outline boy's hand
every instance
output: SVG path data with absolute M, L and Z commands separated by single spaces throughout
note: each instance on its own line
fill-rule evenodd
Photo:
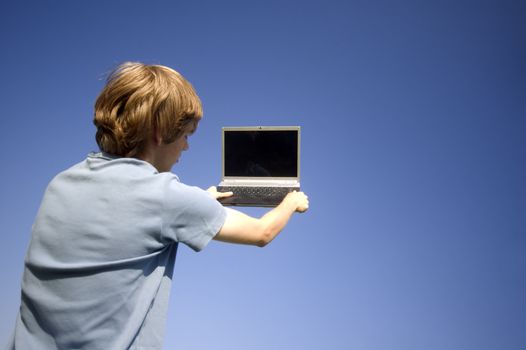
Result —
M 206 191 L 216 199 L 224 198 L 229 197 L 233 195 L 233 192 L 218 192 L 216 187 L 214 186 L 210 186 Z
M 309 203 L 308 196 L 303 193 L 305 192 L 300 192 L 295 191 L 288 193 L 284 200 L 285 201 L 291 201 L 294 205 L 296 207 L 295 211 L 302 213 L 307 211 L 309 207 Z

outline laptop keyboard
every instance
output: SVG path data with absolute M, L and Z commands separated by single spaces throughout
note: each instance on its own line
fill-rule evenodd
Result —
M 220 192 L 233 192 L 233 197 L 224 198 L 220 200 L 223 204 L 238 205 L 250 205 L 273 206 L 278 205 L 288 193 L 295 190 L 299 192 L 299 188 L 295 187 L 267 187 L 245 186 L 218 186 L 217 189 Z

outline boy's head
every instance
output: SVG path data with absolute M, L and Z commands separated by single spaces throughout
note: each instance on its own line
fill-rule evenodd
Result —
M 106 85 L 96 100 L 95 107 L 94 123 L 97 128 L 96 140 L 101 151 L 122 157 L 135 157 L 141 154 L 150 138 L 154 135 L 160 135 L 163 143 L 170 143 L 176 140 L 189 127 L 194 131 L 202 115 L 202 105 L 192 86 L 184 77 L 174 70 L 164 66 L 128 62 L 122 64 L 109 75 Z

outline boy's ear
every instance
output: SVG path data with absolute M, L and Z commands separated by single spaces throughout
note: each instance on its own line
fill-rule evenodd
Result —
M 155 144 L 155 145 L 159 146 L 163 144 L 163 140 L 162 136 L 160 132 L 157 128 L 155 128 L 153 134 L 153 140 Z

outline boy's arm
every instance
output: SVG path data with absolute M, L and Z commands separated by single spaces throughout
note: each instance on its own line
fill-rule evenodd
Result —
M 227 217 L 223 226 L 213 239 L 224 242 L 233 243 L 254 245 L 263 247 L 272 241 L 283 229 L 294 212 L 305 212 L 308 208 L 309 203 L 308 198 L 303 192 L 291 192 L 285 198 L 280 205 L 268 212 L 260 218 L 255 218 L 233 209 L 227 207 Z

